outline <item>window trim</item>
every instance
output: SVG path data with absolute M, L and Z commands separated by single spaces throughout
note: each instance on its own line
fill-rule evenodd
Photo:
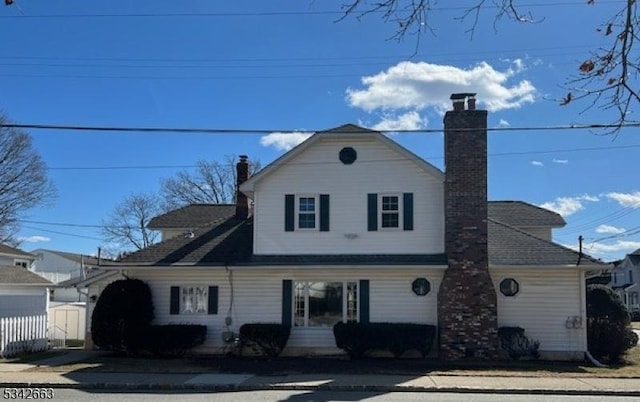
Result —
M 349 319 L 348 293 L 349 284 L 355 284 L 356 322 L 360 322 L 362 309 L 361 302 L 361 285 L 359 280 L 353 279 L 342 280 L 320 279 L 311 279 L 297 280 L 293 279 L 291 286 L 292 290 L 291 295 L 291 325 L 292 329 L 319 330 L 324 330 L 332 328 L 332 326 L 309 326 L 309 283 L 341 283 L 342 287 L 342 319 L 340 322 L 346 323 L 350 322 Z M 299 284 L 303 284 L 304 310 L 303 325 L 296 325 L 296 314 L 298 309 L 296 297 L 296 289 Z
M 294 211 L 294 226 L 295 230 L 304 231 L 319 231 L 320 221 L 320 194 L 301 194 L 295 194 Z M 301 199 L 305 199 L 307 198 L 314 199 L 314 228 L 306 228 L 300 227 L 300 214 L 304 214 L 311 215 L 311 213 L 305 211 L 305 212 L 300 211 L 300 203 Z
M 404 197 L 403 193 L 378 193 L 378 199 L 377 201 L 379 206 L 377 211 L 378 225 L 378 230 L 383 231 L 403 231 L 404 224 L 403 220 L 404 214 L 404 201 Z M 398 209 L 393 212 L 385 212 L 383 208 L 383 197 L 396 197 Z M 395 227 L 384 227 L 382 218 L 384 213 L 388 214 L 393 213 L 397 214 L 398 218 L 398 225 Z
M 21 259 L 17 258 L 15 259 L 14 260 L 14 266 L 16 266 L 24 268 L 30 268 L 30 260 L 26 259 Z

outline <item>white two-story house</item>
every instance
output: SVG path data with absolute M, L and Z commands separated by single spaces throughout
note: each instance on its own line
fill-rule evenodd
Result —
M 626 255 L 623 260 L 614 266 L 611 271 L 611 281 L 610 285 L 614 291 L 618 294 L 630 312 L 635 312 L 640 310 L 640 248 L 631 253 Z
M 521 326 L 528 337 L 538 340 L 543 358 L 582 359 L 586 348 L 585 270 L 602 267 L 600 262 L 551 242 L 551 230 L 565 224 L 559 215 L 523 202 L 514 201 L 486 202 L 486 111 L 476 110 L 472 94 L 453 95 L 454 109 L 445 116 L 445 173 L 379 132 L 349 124 L 317 133 L 250 178 L 246 157 L 239 161 L 237 206 L 188 206 L 156 218 L 154 227 L 172 233 L 160 243 L 127 256 L 116 266 L 103 268 L 113 275 L 101 277 L 89 285 L 90 300 L 95 300 L 106 284 L 122 275 L 147 281 L 152 291 L 157 323 L 198 323 L 208 326 L 207 340 L 199 350 L 210 351 L 225 346 L 221 334 L 251 322 L 278 322 L 292 327 L 285 354 L 338 353 L 331 327 L 338 322 L 404 322 L 430 324 L 439 327 L 438 354 L 443 358 L 490 357 L 497 346 L 497 327 Z M 197 216 L 217 217 L 205 222 Z M 176 226 L 185 231 L 174 234 Z

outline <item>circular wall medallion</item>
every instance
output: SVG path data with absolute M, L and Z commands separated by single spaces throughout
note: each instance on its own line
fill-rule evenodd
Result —
M 412 285 L 412 289 L 415 294 L 419 296 L 423 296 L 427 295 L 430 291 L 430 285 L 429 281 L 425 278 L 418 278 L 413 281 Z
M 339 154 L 339 158 L 342 163 L 347 165 L 352 164 L 356 161 L 357 157 L 357 153 L 355 149 L 350 147 L 346 147 L 341 150 Z

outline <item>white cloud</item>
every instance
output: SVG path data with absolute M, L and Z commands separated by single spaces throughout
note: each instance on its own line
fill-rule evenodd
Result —
M 308 133 L 296 132 L 289 133 L 275 132 L 264 136 L 260 140 L 260 145 L 267 147 L 272 146 L 279 150 L 284 151 L 288 151 L 310 137 L 312 134 Z
M 22 242 L 33 243 L 43 242 L 47 242 L 51 241 L 51 238 L 44 236 L 40 236 L 36 235 L 34 236 L 24 237 L 20 237 L 19 236 L 18 241 Z
M 553 158 L 552 161 L 553 163 L 560 164 L 568 164 L 569 162 L 568 160 L 564 159 L 559 159 Z
M 420 110 L 431 107 L 441 112 L 450 108 L 450 94 L 458 92 L 476 92 L 482 94 L 478 101 L 491 111 L 519 108 L 525 104 L 534 102 L 536 90 L 532 83 L 524 79 L 514 83 L 509 82 L 519 73 L 518 64 L 515 69 L 510 68 L 505 71 L 498 71 L 486 62 L 482 62 L 472 68 L 466 69 L 445 65 L 432 64 L 424 62 L 411 62 L 405 61 L 375 75 L 366 76 L 361 79 L 364 89 L 347 88 L 346 99 L 349 105 L 366 111 L 407 109 Z
M 508 121 L 504 119 L 500 119 L 498 124 L 497 127 L 499 128 L 503 128 L 510 127 L 511 125 Z
M 596 202 L 600 200 L 597 197 L 589 195 L 581 195 L 583 196 L 571 197 L 560 197 L 553 201 L 546 202 L 539 205 L 542 208 L 548 209 L 557 213 L 564 217 L 568 216 L 584 209 L 584 201 L 592 202 Z
M 600 225 L 594 230 L 598 233 L 613 234 L 619 234 L 625 232 L 625 228 L 619 228 L 609 225 L 602 224 L 604 225 Z
M 543 167 L 545 165 L 542 162 L 538 161 L 530 161 L 531 165 L 539 167 Z
M 614 200 L 624 207 L 640 208 L 640 190 L 632 193 L 620 193 L 614 192 L 605 194 L 606 197 Z
M 371 128 L 375 130 L 384 131 L 411 130 L 414 130 L 426 127 L 429 119 L 421 117 L 419 113 L 414 110 L 397 116 L 392 114 L 384 114 L 379 122 L 372 126 Z
M 619 240 L 612 244 L 594 243 L 585 245 L 584 250 L 587 254 L 600 255 L 605 253 L 618 252 L 630 252 L 640 248 L 640 242 L 638 241 Z

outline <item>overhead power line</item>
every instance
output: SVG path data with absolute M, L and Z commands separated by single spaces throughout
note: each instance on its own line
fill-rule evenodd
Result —
M 272 133 L 293 134 L 313 134 L 325 130 L 276 129 L 261 129 L 213 128 L 148 127 L 100 126 L 54 125 L 48 124 L 0 124 L 0 128 L 4 127 L 8 128 L 61 130 L 74 131 L 118 132 L 149 133 L 188 133 L 221 134 L 268 134 Z M 621 124 L 604 124 L 600 123 L 545 126 L 503 127 L 485 128 L 488 132 L 534 131 L 573 130 L 622 129 L 620 128 L 640 127 L 640 122 L 630 122 Z M 408 134 L 431 133 L 443 133 L 445 128 L 425 128 L 423 129 L 397 130 L 374 130 L 383 133 L 397 133 Z M 455 131 L 476 131 L 478 128 L 460 128 Z
M 169 17 L 176 18 L 226 18 L 249 17 L 285 17 L 289 16 L 296 17 L 304 15 L 326 15 L 339 17 L 345 14 L 346 8 L 341 10 L 320 10 L 298 11 L 265 11 L 243 12 L 220 12 L 178 13 L 174 12 L 164 13 L 105 13 L 83 14 L 44 14 L 30 15 L 26 14 L 5 16 L 0 16 L 0 19 L 31 19 L 80 18 L 165 18 Z M 519 4 L 519 7 L 526 8 L 538 8 L 571 6 L 575 6 L 585 4 L 582 2 L 566 2 L 532 3 L 527 3 Z M 444 11 L 463 11 L 473 8 L 468 6 L 443 6 L 432 9 L 431 12 Z M 598 3 L 622 3 L 625 1 L 615 0 L 608 1 L 602 0 Z M 370 11 L 366 13 L 384 14 L 386 11 L 383 9 Z M 498 6 L 490 4 L 485 6 L 485 8 L 498 8 Z M 352 14 L 359 15 L 357 9 Z

